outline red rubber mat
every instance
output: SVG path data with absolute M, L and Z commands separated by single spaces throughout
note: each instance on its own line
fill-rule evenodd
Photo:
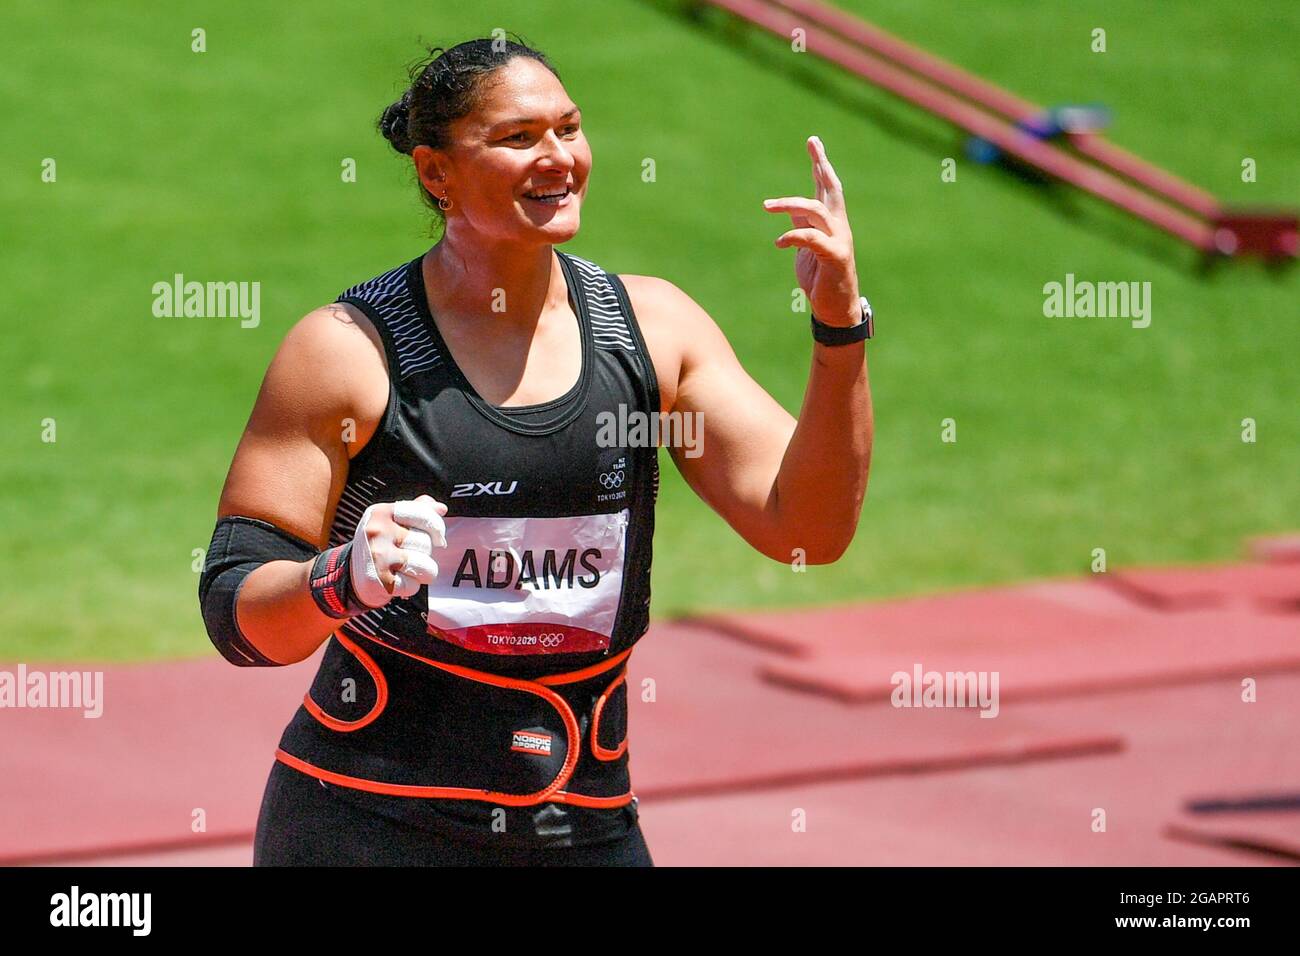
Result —
M 5 712 L 6 735 L 0 742 L 0 808 L 0 864 L 102 851 L 123 852 L 160 845 L 199 847 L 251 834 L 278 738 L 313 677 L 318 658 L 285 668 L 237 668 L 217 658 L 103 668 L 103 715 L 89 720 L 79 710 L 19 709 Z M 69 665 L 28 665 L 28 670 L 68 671 Z M 206 829 L 195 832 L 197 810 Z
M 181 849 L 161 851 L 150 851 L 117 855 L 74 856 L 32 865 L 44 865 L 78 867 L 82 866 L 143 867 L 250 867 L 253 861 L 253 846 L 250 838 L 231 843 L 223 843 L 192 849 Z
M 813 781 L 739 792 L 642 800 L 641 822 L 656 865 L 826 865 L 1251 866 L 1289 865 L 1285 856 L 1250 849 L 1270 842 L 1271 820 L 1240 820 L 1236 833 L 1184 838 L 1167 823 L 1192 795 L 1277 792 L 1278 780 L 1296 779 L 1292 729 L 1300 715 L 1300 675 L 1261 679 L 1258 704 L 1243 704 L 1236 681 L 1124 692 L 1108 696 L 1022 704 L 1023 717 L 1052 732 L 1089 727 L 1126 734 L 1130 745 L 1117 754 L 1011 766 L 985 766 L 950 772 L 826 782 Z M 98 862 L 114 865 L 248 865 L 252 846 L 246 845 L 106 858 Z M 1093 832 L 1093 810 L 1106 810 L 1106 831 Z M 794 829 L 797 811 L 803 813 L 803 833 Z
M 1220 566 L 1123 570 L 1099 576 L 1104 582 L 1138 601 L 1159 609 L 1173 610 L 1233 606 L 1267 612 L 1300 614 L 1300 565 L 1283 561 L 1263 563 Z
M 104 716 L 93 721 L 63 710 L 20 710 L 7 715 L 12 731 L 0 744 L 4 765 L 13 769 L 0 780 L 0 862 L 49 859 L 95 851 L 125 853 L 158 846 L 196 847 L 252 833 L 276 741 L 314 674 L 316 658 L 289 668 L 236 668 L 219 659 L 105 669 Z M 1037 732 L 1015 719 L 984 720 L 969 712 L 903 713 L 887 707 L 853 711 L 766 684 L 755 675 L 760 653 L 693 629 L 658 624 L 633 653 L 630 666 L 631 772 L 637 794 L 646 797 L 736 789 L 785 781 L 914 771 L 987 762 L 1006 763 L 1116 750 L 1122 744 L 1114 734 Z M 206 833 L 191 832 L 194 810 L 206 813 Z M 655 702 L 643 701 L 643 680 L 654 680 Z
M 1040 643 L 1051 634 L 1062 644 L 1096 631 L 1113 622 L 1156 619 L 1159 614 L 1089 579 L 1066 579 L 1007 588 L 959 591 L 890 601 L 746 613 L 729 612 L 694 616 L 682 622 L 721 632 L 747 643 L 793 655 L 860 650 L 872 647 L 883 635 L 964 640 L 972 648 L 985 647 L 990 640 L 1001 646 Z
M 1239 846 L 1223 841 L 1189 842 L 1166 831 L 1192 794 L 1287 790 L 1300 776 L 1294 741 L 1300 715 L 1300 675 L 1276 675 L 1259 679 L 1259 702 L 1244 703 L 1236 681 L 1124 691 L 1104 696 L 1027 702 L 1011 707 L 1023 720 L 1051 733 L 1090 730 L 1125 735 L 1126 748 L 1114 754 L 1011 766 L 985 766 L 951 772 L 826 783 L 811 782 L 754 792 L 643 802 L 641 820 L 651 851 L 659 865 L 844 865 L 1227 866 L 1288 865 L 1287 858 L 1247 848 L 1270 842 L 1273 824 L 1263 818 L 1256 829 L 1240 813 Z M 1093 832 L 1094 810 L 1105 810 L 1105 832 Z M 792 829 L 796 810 L 806 815 L 805 833 Z
M 1119 735 L 1078 730 L 1042 732 L 1012 714 L 988 720 L 969 710 L 910 710 L 887 706 L 847 707 L 835 701 L 810 697 L 757 679 L 768 655 L 685 625 L 659 627 L 634 651 L 629 668 L 631 764 L 635 791 L 645 799 L 737 790 L 804 780 L 915 772 L 988 763 L 1007 763 L 1114 751 L 1123 745 Z M 653 681 L 654 702 L 642 699 L 651 685 Z
M 663 863 L 727 851 L 727 862 L 804 859 L 784 844 L 790 809 L 774 825 L 769 813 L 791 794 L 837 794 L 817 812 L 838 821 L 826 844 L 806 858 L 818 862 L 1206 862 L 1219 857 L 1270 863 L 1290 846 L 1286 821 L 1257 816 L 1187 820 L 1187 800 L 1213 793 L 1300 791 L 1294 740 L 1300 721 L 1300 677 L 1281 673 L 1300 665 L 1300 615 L 1262 610 L 1260 599 L 1289 593 L 1251 571 L 1245 599 L 1186 609 L 1150 601 L 1092 578 L 783 614 L 717 616 L 706 623 L 656 624 L 630 661 L 631 770 L 649 832 L 689 808 L 688 841 L 662 835 Z M 238 860 L 254 826 L 275 743 L 314 674 L 317 658 L 289 668 L 235 668 L 214 656 L 196 661 L 104 668 L 104 714 L 98 720 L 55 709 L 9 709 L 0 751 L 0 863 L 172 851 L 192 860 Z M 972 708 L 894 708 L 885 703 L 893 672 L 998 670 L 998 716 L 987 720 Z M 1079 809 L 1102 806 L 1112 815 L 1107 835 L 1076 830 Z M 755 845 L 756 832 L 720 825 L 717 814 L 778 827 L 769 844 Z M 1243 702 L 1240 685 L 1247 676 L 1257 682 L 1258 702 Z M 1211 593 L 1200 583 L 1180 593 Z
M 872 605 L 849 606 L 761 615 L 709 615 L 693 622 L 753 645 L 787 652 L 763 667 L 763 675 L 772 682 L 850 703 L 885 700 L 895 691 L 894 674 L 996 672 L 1003 699 L 1112 691 L 1119 688 L 1212 679 L 1218 677 L 1300 669 L 1300 616 L 1268 614 L 1237 606 L 1167 612 L 1140 605 L 1090 582 L 1054 582 L 1022 588 L 968 592 Z
M 1300 534 L 1251 538 L 1248 543 L 1248 552 L 1251 558 L 1258 561 L 1273 562 L 1300 562 Z

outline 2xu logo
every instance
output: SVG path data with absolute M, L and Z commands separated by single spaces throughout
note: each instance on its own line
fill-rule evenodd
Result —
M 451 497 L 456 497 L 486 495 L 510 495 L 516 490 L 518 484 L 517 480 L 512 480 L 508 488 L 504 487 L 504 482 L 498 480 L 493 482 L 473 482 L 459 483 L 454 485 Z

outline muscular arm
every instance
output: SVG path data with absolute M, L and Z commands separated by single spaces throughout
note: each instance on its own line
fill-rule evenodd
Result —
M 382 345 L 370 322 L 337 304 L 310 312 L 289 331 L 268 368 L 249 421 L 237 449 L 218 505 L 218 518 L 235 514 L 262 519 L 323 549 L 327 546 L 329 527 L 348 473 L 349 446 L 344 440 L 346 418 L 355 422 L 355 449 L 365 445 L 383 413 L 376 375 L 386 376 Z M 307 577 L 312 563 L 280 560 L 263 563 L 244 581 L 235 610 L 240 632 L 265 656 L 283 665 L 307 659 L 340 623 L 321 612 L 308 592 Z
M 696 302 L 670 282 L 653 277 L 624 276 L 636 312 L 670 329 L 660 338 L 680 343 L 680 364 L 671 412 L 701 416 L 704 453 L 692 458 L 680 446 L 669 450 L 686 482 L 754 548 L 774 560 L 790 563 L 795 548 L 803 549 L 807 564 L 825 564 L 839 559 L 854 537 L 866 491 L 873 432 L 864 344 L 829 347 L 814 342 L 812 367 L 798 421 L 747 374 L 716 322 Z

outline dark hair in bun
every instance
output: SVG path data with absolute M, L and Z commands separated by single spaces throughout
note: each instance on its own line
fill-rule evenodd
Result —
M 518 56 L 537 60 L 559 79 L 558 73 L 543 53 L 523 43 L 516 33 L 516 41 L 498 37 L 472 39 L 449 48 L 433 47 L 426 49 L 430 57 L 418 61 L 409 68 L 410 85 L 398 100 L 386 107 L 377 122 L 377 128 L 398 153 L 409 155 L 420 144 L 443 150 L 451 146 L 450 127 L 453 122 L 473 112 L 480 103 L 488 77 Z M 423 199 L 441 216 L 436 199 L 421 184 Z
M 379 130 L 395 149 L 404 154 L 409 154 L 414 146 L 409 142 L 408 133 L 411 93 L 409 88 L 398 101 L 385 108 L 378 124 Z

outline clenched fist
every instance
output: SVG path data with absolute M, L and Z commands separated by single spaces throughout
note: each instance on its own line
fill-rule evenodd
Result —
M 437 578 L 438 566 L 432 557 L 432 547 L 446 547 L 446 528 L 443 519 L 448 507 L 427 494 L 414 499 L 373 504 L 365 511 L 350 542 L 322 553 L 315 561 L 309 579 L 313 598 L 324 613 L 335 618 L 351 617 L 385 605 L 394 597 L 409 597 Z

